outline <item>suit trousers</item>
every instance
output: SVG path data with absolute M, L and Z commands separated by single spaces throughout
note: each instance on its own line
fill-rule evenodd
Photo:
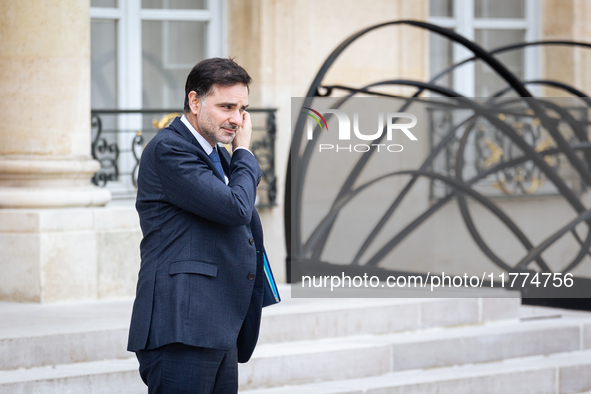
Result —
M 135 353 L 140 365 L 139 370 L 141 378 L 148 386 L 148 394 L 236 394 L 238 390 L 238 375 L 237 346 L 228 351 L 191 346 L 179 343 L 173 343 L 151 350 L 140 350 Z

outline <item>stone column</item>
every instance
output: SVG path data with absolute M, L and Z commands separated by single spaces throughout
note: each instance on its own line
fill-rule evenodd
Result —
M 99 168 L 99 163 L 90 158 L 90 35 L 89 1 L 79 0 L 50 1 L 42 0 L 5 0 L 0 3 L 0 98 L 0 207 L 9 208 L 94 206 L 106 204 L 111 198 L 108 191 L 92 186 L 89 180 Z
M 29 301 L 50 301 L 97 298 L 97 251 L 92 219 L 96 212 L 88 207 L 105 205 L 111 199 L 110 192 L 91 185 L 90 178 L 99 168 L 99 163 L 90 157 L 90 33 L 89 0 L 2 0 L 0 4 L 0 121 L 0 252 L 0 300 Z
M 542 40 L 574 40 L 573 33 L 573 26 L 575 25 L 574 12 L 574 0 L 544 0 L 541 4 L 542 22 Z M 545 46 L 541 48 L 542 73 L 543 79 L 548 79 L 558 81 L 576 87 L 574 76 L 575 64 L 574 59 L 575 47 L 565 46 Z M 542 91 L 542 97 L 570 97 L 571 95 L 563 90 L 551 87 L 543 86 Z

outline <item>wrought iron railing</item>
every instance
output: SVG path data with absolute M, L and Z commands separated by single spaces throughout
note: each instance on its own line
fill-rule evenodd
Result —
M 142 150 L 152 137 L 169 124 L 176 116 L 180 116 L 182 110 L 172 109 L 159 109 L 127 110 L 91 110 L 92 140 L 91 150 L 93 158 L 101 162 L 101 168 L 92 179 L 93 183 L 101 187 L 112 187 L 116 196 L 130 197 L 135 193 L 137 185 L 137 176 Z M 249 108 L 253 125 L 253 135 L 250 149 L 256 157 L 263 173 L 263 177 L 258 189 L 258 198 L 257 207 L 261 208 L 275 206 L 277 190 L 275 168 L 276 109 L 258 108 Z

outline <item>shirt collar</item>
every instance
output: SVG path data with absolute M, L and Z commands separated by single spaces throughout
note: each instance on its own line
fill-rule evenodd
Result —
M 183 114 L 180 120 L 181 120 L 197 140 L 205 151 L 207 155 L 210 155 L 213 150 L 213 148 L 209 143 L 193 126 L 188 120 L 184 114 Z

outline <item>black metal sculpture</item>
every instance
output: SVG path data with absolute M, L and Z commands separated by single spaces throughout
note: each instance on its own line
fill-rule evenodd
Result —
M 307 239 L 303 239 L 301 217 L 303 208 L 302 192 L 314 146 L 319 134 L 320 126 L 314 131 L 314 139 L 303 145 L 302 140 L 306 119 L 305 115 L 299 116 L 294 129 L 287 173 L 284 211 L 287 254 L 288 282 L 292 282 L 292 263 L 300 271 L 306 267 L 324 265 L 327 272 L 331 272 L 330 264 L 321 261 L 321 255 L 337 218 L 343 208 L 357 195 L 372 184 L 386 177 L 411 176 L 402 191 L 397 195 L 383 216 L 368 234 L 357 252 L 349 262 L 349 267 L 362 267 L 365 272 L 373 269 L 375 274 L 383 276 L 384 272 L 379 269 L 380 262 L 418 227 L 449 201 L 456 199 L 468 231 L 479 248 L 495 265 L 508 272 L 532 272 L 531 265 L 534 261 L 539 272 L 552 272 L 541 254 L 565 234 L 570 232 L 580 246 L 580 250 L 561 272 L 570 272 L 590 253 L 591 239 L 591 213 L 580 200 L 580 192 L 591 184 L 591 144 L 587 136 L 587 110 L 591 102 L 585 93 L 571 86 L 551 80 L 520 81 L 495 55 L 532 46 L 552 45 L 591 48 L 591 44 L 569 41 L 539 41 L 512 45 L 487 51 L 475 43 L 450 30 L 421 21 L 403 20 L 375 25 L 360 31 L 343 41 L 326 59 L 310 86 L 302 107 L 312 108 L 315 97 L 328 97 L 338 90 L 346 93 L 333 107 L 338 107 L 357 94 L 396 97 L 372 89 L 384 85 L 416 87 L 417 91 L 397 112 L 403 112 L 419 99 L 423 92 L 429 91 L 448 98 L 449 102 L 458 107 L 469 109 L 475 114 L 461 124 L 455 124 L 447 118 L 448 123 L 434 142 L 430 154 L 417 170 L 393 172 L 356 187 L 356 182 L 375 150 L 363 153 L 341 186 L 332 206 Z M 470 50 L 475 56 L 445 70 L 427 82 L 407 80 L 389 80 L 370 84 L 361 88 L 342 85 L 322 85 L 324 78 L 335 61 L 353 42 L 371 31 L 393 25 L 409 25 L 438 34 Z M 503 212 L 492 199 L 475 190 L 474 185 L 481 180 L 495 174 L 503 174 L 502 179 L 510 181 L 511 185 L 499 181 L 496 186 L 506 194 L 518 191 L 525 194 L 535 192 L 543 179 L 547 179 L 577 214 L 576 218 L 555 232 L 538 245 L 534 245 L 508 215 Z M 361 266 L 359 261 L 420 177 L 425 177 L 444 187 L 430 207 L 402 230 L 393 236 Z M 484 62 L 508 84 L 484 103 L 464 97 L 450 89 L 437 85 L 437 81 L 461 65 L 476 60 Z M 471 197 L 495 215 L 527 250 L 526 256 L 515 264 L 509 264 L 491 250 L 476 227 L 467 206 L 466 196 Z M 464 154 L 470 134 L 478 133 L 480 120 L 484 120 L 496 129 L 495 141 L 486 141 L 489 150 L 503 148 L 498 144 L 504 144 L 506 153 L 516 146 L 512 154 L 505 155 L 504 160 L 498 158 L 476 168 L 477 175 L 469 179 L 463 179 L 465 163 Z M 547 100 L 535 99 L 528 89 L 529 85 L 543 85 L 561 89 L 579 98 L 585 104 L 577 120 L 569 110 Z M 444 173 L 433 171 L 433 161 L 454 143 L 453 157 Z M 576 172 L 578 189 L 568 184 L 559 173 L 559 156 Z M 568 141 L 558 130 L 559 121 L 549 115 L 549 111 L 559 114 L 559 120 L 568 124 L 574 135 Z M 528 107 L 519 112 L 509 110 L 516 100 L 504 96 L 512 90 Z M 586 223 L 588 232 L 582 239 L 574 229 L 579 223 Z M 542 141 L 538 130 L 541 126 L 551 137 L 552 142 Z M 535 296 L 535 289 L 523 288 L 523 296 Z M 518 127 L 509 125 L 504 116 L 513 116 Z M 460 138 L 455 137 L 460 126 L 464 130 Z M 480 155 L 485 148 L 476 146 L 476 153 Z M 524 185 L 524 178 L 531 183 L 528 190 Z M 591 296 L 591 290 L 587 290 L 584 297 Z M 522 119 L 530 119 L 528 125 Z

